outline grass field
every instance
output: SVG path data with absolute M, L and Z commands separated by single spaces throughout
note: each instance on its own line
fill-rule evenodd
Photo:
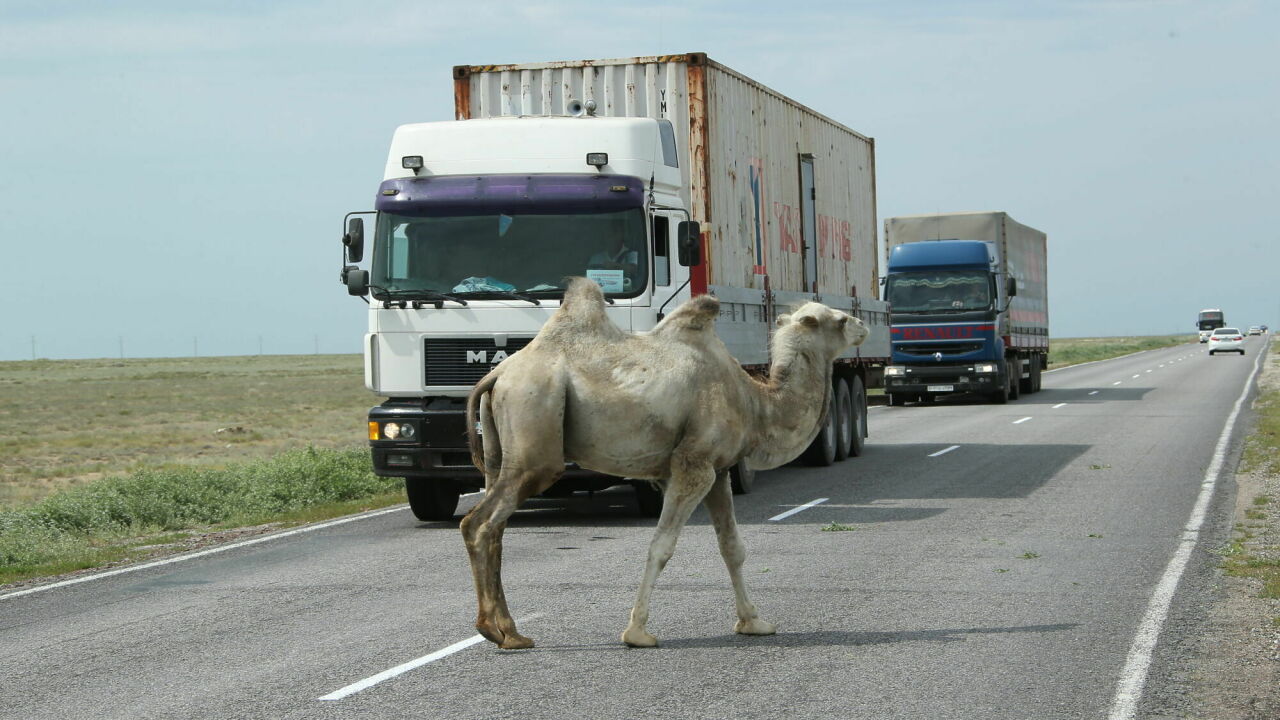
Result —
M 304 355 L 117 360 L 67 360 L 0 363 L 0 507 L 31 503 L 63 488 L 110 475 L 139 470 L 181 466 L 220 467 L 229 462 L 269 457 L 291 449 L 364 447 L 366 412 L 378 399 L 363 387 L 362 359 L 357 355 Z
M 1115 337 L 1050 339 L 1049 369 L 1099 360 L 1157 348 L 1197 342 L 1197 336 L 1193 334 L 1183 335 Z

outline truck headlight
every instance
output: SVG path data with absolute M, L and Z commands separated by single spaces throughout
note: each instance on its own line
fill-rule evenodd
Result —
M 996 373 L 996 365 L 991 363 L 985 363 L 983 364 L 974 365 L 974 372 L 979 373 Z
M 887 366 L 884 370 L 884 374 L 886 377 L 893 376 L 903 376 L 905 368 L 900 366 Z
M 413 424 L 406 422 L 401 423 L 395 422 L 388 422 L 381 425 L 381 435 L 383 439 L 390 440 L 395 440 L 399 439 L 408 440 L 413 439 L 416 435 L 416 429 Z

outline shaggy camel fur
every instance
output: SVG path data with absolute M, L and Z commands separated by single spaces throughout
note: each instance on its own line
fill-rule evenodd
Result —
M 707 505 L 735 593 L 738 634 L 774 634 L 775 626 L 759 617 L 740 576 L 745 553 L 734 519 L 728 469 L 744 457 L 753 469 L 769 469 L 793 460 L 811 443 L 825 421 L 834 359 L 846 348 L 864 341 L 867 331 L 858 319 L 813 301 L 779 319 L 772 345 L 773 366 L 767 383 L 749 376 L 733 358 L 712 328 L 720 303 L 711 296 L 698 296 L 679 307 L 647 334 L 626 334 L 606 318 L 601 288 L 587 279 L 573 279 L 561 307 L 529 345 L 497 366 L 472 390 L 467 408 L 473 462 L 485 473 L 487 495 L 460 523 L 470 557 L 479 607 L 476 627 L 483 636 L 505 649 L 530 648 L 534 641 L 518 633 L 506 602 L 500 577 L 503 534 L 508 518 L 524 500 L 551 487 L 569 462 L 614 476 L 665 481 L 663 505 L 638 594 L 623 641 L 633 647 L 655 646 L 658 640 L 645 630 L 651 593 L 657 577 L 673 553 L 679 533 L 700 500 Z M 483 436 L 475 436 L 477 411 Z

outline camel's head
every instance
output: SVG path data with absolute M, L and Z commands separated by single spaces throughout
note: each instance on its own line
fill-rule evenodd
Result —
M 780 315 L 777 320 L 780 335 L 817 344 L 821 350 L 825 350 L 833 359 L 848 347 L 861 344 L 867 337 L 868 331 L 864 323 L 858 318 L 816 302 L 808 302 L 791 313 Z

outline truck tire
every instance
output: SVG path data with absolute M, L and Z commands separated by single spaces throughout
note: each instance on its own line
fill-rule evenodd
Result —
M 417 519 L 423 521 L 439 521 L 452 520 L 456 513 L 458 501 L 462 491 L 447 481 L 405 478 L 406 495 L 412 512 Z
M 1032 386 L 1031 393 L 1039 392 L 1042 388 L 1042 375 L 1043 369 L 1042 356 L 1037 356 L 1033 358 L 1031 371 L 1032 381 Z
M 730 468 L 730 476 L 731 486 L 733 494 L 740 495 L 750 494 L 753 488 L 756 471 L 748 466 L 747 460 L 744 458 Z
M 833 398 L 828 397 L 828 411 L 823 425 L 810 445 L 804 452 L 801 457 L 804 464 L 817 467 L 828 467 L 835 461 L 837 433 Z
M 650 518 L 658 518 L 661 514 L 664 500 L 662 490 L 652 483 L 645 481 L 634 482 L 634 486 L 637 508 L 640 516 Z
M 989 397 L 992 403 L 1002 405 L 1008 403 L 1010 397 L 1009 386 L 1010 384 L 1007 376 L 1001 384 L 1001 389 L 992 393 Z
M 1016 360 L 1007 362 L 1009 382 L 1009 387 L 1008 396 L 1010 400 L 1017 400 L 1020 396 L 1021 380 L 1020 375 L 1020 362 Z
M 861 377 L 855 376 L 850 379 L 851 409 L 851 442 L 848 455 L 852 457 L 860 456 L 864 453 L 865 439 L 868 435 L 867 422 L 868 413 L 866 392 Z
M 831 411 L 835 416 L 836 426 L 835 461 L 842 461 L 849 457 L 853 431 L 853 412 L 851 396 L 847 382 L 841 378 L 834 378 L 834 401 Z

